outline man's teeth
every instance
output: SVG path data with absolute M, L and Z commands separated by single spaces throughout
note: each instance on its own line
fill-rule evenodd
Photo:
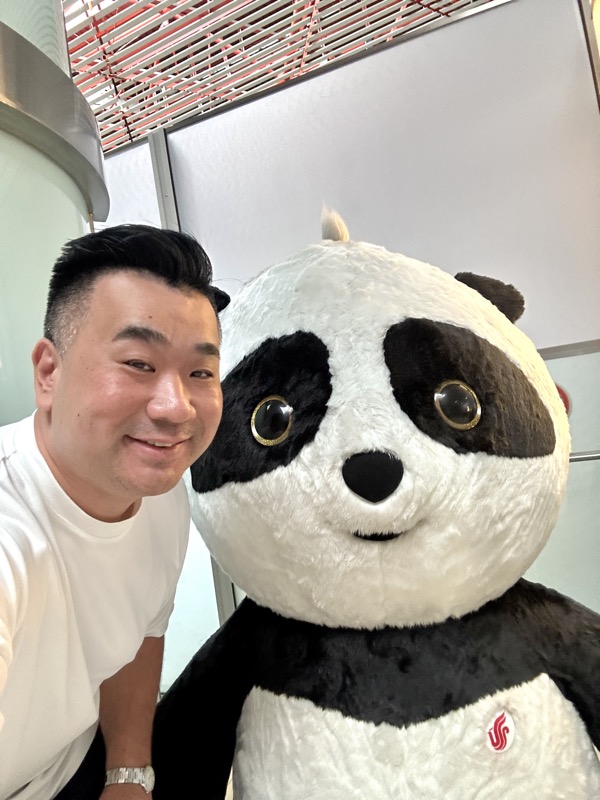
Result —
M 171 447 L 174 445 L 173 444 L 157 442 L 149 441 L 147 443 L 157 447 Z

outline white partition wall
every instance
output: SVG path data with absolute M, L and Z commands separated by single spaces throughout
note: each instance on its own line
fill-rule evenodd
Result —
M 540 348 L 593 339 L 598 337 L 600 223 L 600 117 L 577 0 L 517 0 L 414 39 L 173 132 L 168 137 L 181 224 L 200 238 L 213 259 L 217 274 L 231 288 L 264 267 L 319 238 L 320 205 L 325 202 L 345 215 L 352 238 L 371 241 L 439 265 L 452 273 L 464 270 L 484 273 L 515 284 L 526 296 L 527 308 L 521 325 Z
M 110 214 L 102 227 L 127 223 L 140 223 L 160 227 L 161 223 L 149 145 L 146 140 L 136 145 L 106 158 L 105 163 L 105 177 L 111 200 Z

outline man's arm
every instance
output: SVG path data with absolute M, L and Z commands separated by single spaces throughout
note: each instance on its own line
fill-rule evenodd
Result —
M 145 637 L 134 659 L 113 676 L 103 682 L 100 688 L 100 724 L 106 747 L 106 769 L 121 767 L 140 767 L 151 764 L 151 747 L 153 719 L 158 696 L 164 646 L 164 637 Z M 104 788 L 101 800 L 139 800 L 150 797 L 141 786 L 133 784 L 114 784 Z

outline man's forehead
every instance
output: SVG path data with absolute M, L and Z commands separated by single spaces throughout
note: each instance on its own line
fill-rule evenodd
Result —
M 193 287 L 186 285 L 176 286 L 171 284 L 163 277 L 150 271 L 129 267 L 112 267 L 100 272 L 94 284 L 94 288 L 108 288 L 112 286 L 130 282 L 142 283 L 169 290 L 189 294 L 201 296 L 201 292 Z
M 90 305 L 88 319 L 94 324 L 110 329 L 110 338 L 143 338 L 149 342 L 166 342 L 176 331 L 178 325 L 185 324 L 197 330 L 198 341 L 213 340 L 220 341 L 219 326 L 217 316 L 210 299 L 199 290 L 186 286 L 171 286 L 159 277 L 150 274 L 129 269 L 124 269 L 102 274 L 94 285 Z M 122 334 L 129 329 L 129 335 Z
M 152 303 L 152 296 L 157 293 L 164 294 L 164 302 L 168 302 L 168 296 L 176 301 L 180 299 L 198 301 L 202 304 L 207 303 L 214 311 L 210 298 L 199 289 L 185 284 L 172 285 L 160 276 L 147 272 L 126 268 L 122 269 L 112 269 L 99 275 L 92 287 L 92 296 L 97 296 L 100 302 L 102 296 L 110 295 L 123 307 L 135 307 L 142 304 L 147 299 Z

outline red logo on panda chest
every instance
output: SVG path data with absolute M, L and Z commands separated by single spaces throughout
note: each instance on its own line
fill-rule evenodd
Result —
M 507 711 L 502 711 L 495 717 L 487 731 L 487 744 L 494 752 L 502 752 L 510 748 L 514 740 L 515 734 L 515 727 L 513 719 Z

